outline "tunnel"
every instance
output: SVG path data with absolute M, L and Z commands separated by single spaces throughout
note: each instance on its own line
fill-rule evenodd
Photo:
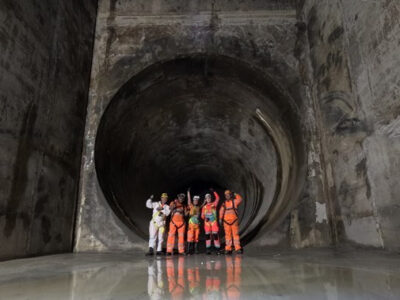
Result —
M 157 199 L 162 192 L 168 192 L 171 201 L 177 193 L 184 192 L 191 186 L 192 195 L 199 194 L 203 200 L 210 187 L 214 187 L 223 199 L 223 189 L 229 189 L 242 195 L 244 199 L 243 204 L 239 206 L 240 232 L 243 242 L 248 243 L 260 233 L 273 228 L 286 217 L 290 209 L 296 202 L 304 180 L 304 150 L 302 122 L 297 105 L 271 75 L 238 59 L 219 55 L 194 54 L 154 64 L 139 72 L 123 85 L 114 96 L 103 115 L 97 132 L 95 148 L 95 161 L 97 177 L 104 195 L 113 211 L 131 230 L 144 239 L 148 237 L 148 223 L 151 213 L 145 206 L 145 202 L 152 193 Z

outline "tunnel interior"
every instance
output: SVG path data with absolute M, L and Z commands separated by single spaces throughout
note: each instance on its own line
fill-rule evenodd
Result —
M 145 200 L 153 193 L 157 199 L 162 192 L 168 192 L 172 201 L 178 192 L 186 192 L 188 187 L 192 187 L 192 195 L 199 194 L 202 201 L 210 186 L 215 188 L 223 199 L 223 190 L 228 188 L 242 195 L 245 201 L 239 208 L 241 238 L 247 243 L 263 228 L 273 227 L 285 214 L 296 199 L 293 192 L 300 183 L 298 171 L 302 162 L 302 144 L 295 138 L 301 135 L 298 131 L 300 127 L 295 107 L 274 84 L 260 71 L 238 60 L 226 57 L 197 54 L 155 64 L 142 71 L 129 80 L 113 97 L 103 116 L 97 133 L 95 149 L 95 161 L 98 180 L 106 199 L 119 218 L 138 235 L 144 238 L 148 237 L 148 223 L 152 212 L 145 207 Z

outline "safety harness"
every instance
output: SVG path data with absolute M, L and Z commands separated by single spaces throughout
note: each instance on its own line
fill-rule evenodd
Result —
M 161 211 L 157 211 L 157 212 L 153 214 L 152 219 L 154 226 L 156 226 L 156 228 L 161 229 L 163 232 L 165 229 L 165 222 L 163 225 L 159 226 L 155 219 L 161 215 L 163 215 L 163 212 Z M 164 208 L 164 204 L 163 204 L 160 202 L 158 202 L 159 206 L 162 206 L 160 207 Z M 165 221 L 164 219 L 163 221 Z
M 224 213 L 223 214 L 222 219 L 226 224 L 231 225 L 235 223 L 238 219 L 238 213 L 236 205 L 235 207 L 235 203 L 234 199 L 230 199 L 231 202 L 232 200 L 232 207 L 228 208 L 226 206 L 226 201 L 224 201 L 223 205 L 224 209 Z M 225 220 L 225 214 L 227 210 L 233 210 L 236 216 L 236 219 L 230 223 Z
M 176 227 L 178 228 L 176 229 L 179 229 L 185 225 L 185 222 L 183 222 L 180 226 L 176 225 L 177 224 L 173 221 L 173 217 L 177 212 L 178 214 L 178 209 L 182 209 L 182 212 L 179 211 L 179 213 L 182 213 L 182 216 L 185 209 L 185 207 L 182 203 L 180 207 L 176 207 L 176 206 L 175 204 L 173 211 L 172 209 L 171 218 L 171 223 Z

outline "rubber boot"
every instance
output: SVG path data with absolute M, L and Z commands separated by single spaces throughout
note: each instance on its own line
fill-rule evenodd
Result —
M 148 253 L 147 251 L 146 256 L 150 256 L 154 255 L 154 249 L 151 247 L 150 246 Z
M 186 255 L 191 255 L 192 254 L 191 251 L 192 246 L 192 242 L 188 242 L 187 244 L 187 248 Z
M 235 251 L 235 254 L 243 254 L 243 248 L 240 249 Z

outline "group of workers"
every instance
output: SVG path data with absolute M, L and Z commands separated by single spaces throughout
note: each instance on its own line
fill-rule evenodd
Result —
M 145 255 L 164 255 L 162 248 L 167 225 L 167 217 L 170 216 L 166 253 L 168 255 L 172 255 L 175 243 L 176 234 L 178 237 L 178 253 L 182 255 L 198 253 L 198 247 L 201 224 L 202 220 L 205 234 L 206 244 L 206 253 L 211 255 L 213 242 L 216 254 L 222 254 L 219 233 L 219 226 L 223 226 L 225 234 L 225 254 L 232 254 L 234 248 L 235 253 L 241 254 L 243 250 L 240 243 L 239 230 L 239 226 L 238 207 L 242 201 L 242 196 L 227 189 L 224 194 L 225 198 L 218 211 L 220 197 L 216 191 L 210 188 L 211 194 L 209 193 L 204 196 L 205 202 L 200 205 L 200 196 L 195 196 L 191 198 L 190 188 L 187 192 L 188 203 L 185 205 L 185 193 L 178 194 L 176 198 L 168 204 L 168 194 L 162 193 L 160 201 L 153 201 L 153 194 L 146 202 L 146 207 L 153 210 L 153 215 L 149 227 L 149 252 Z M 187 243 L 185 246 L 185 235 Z

